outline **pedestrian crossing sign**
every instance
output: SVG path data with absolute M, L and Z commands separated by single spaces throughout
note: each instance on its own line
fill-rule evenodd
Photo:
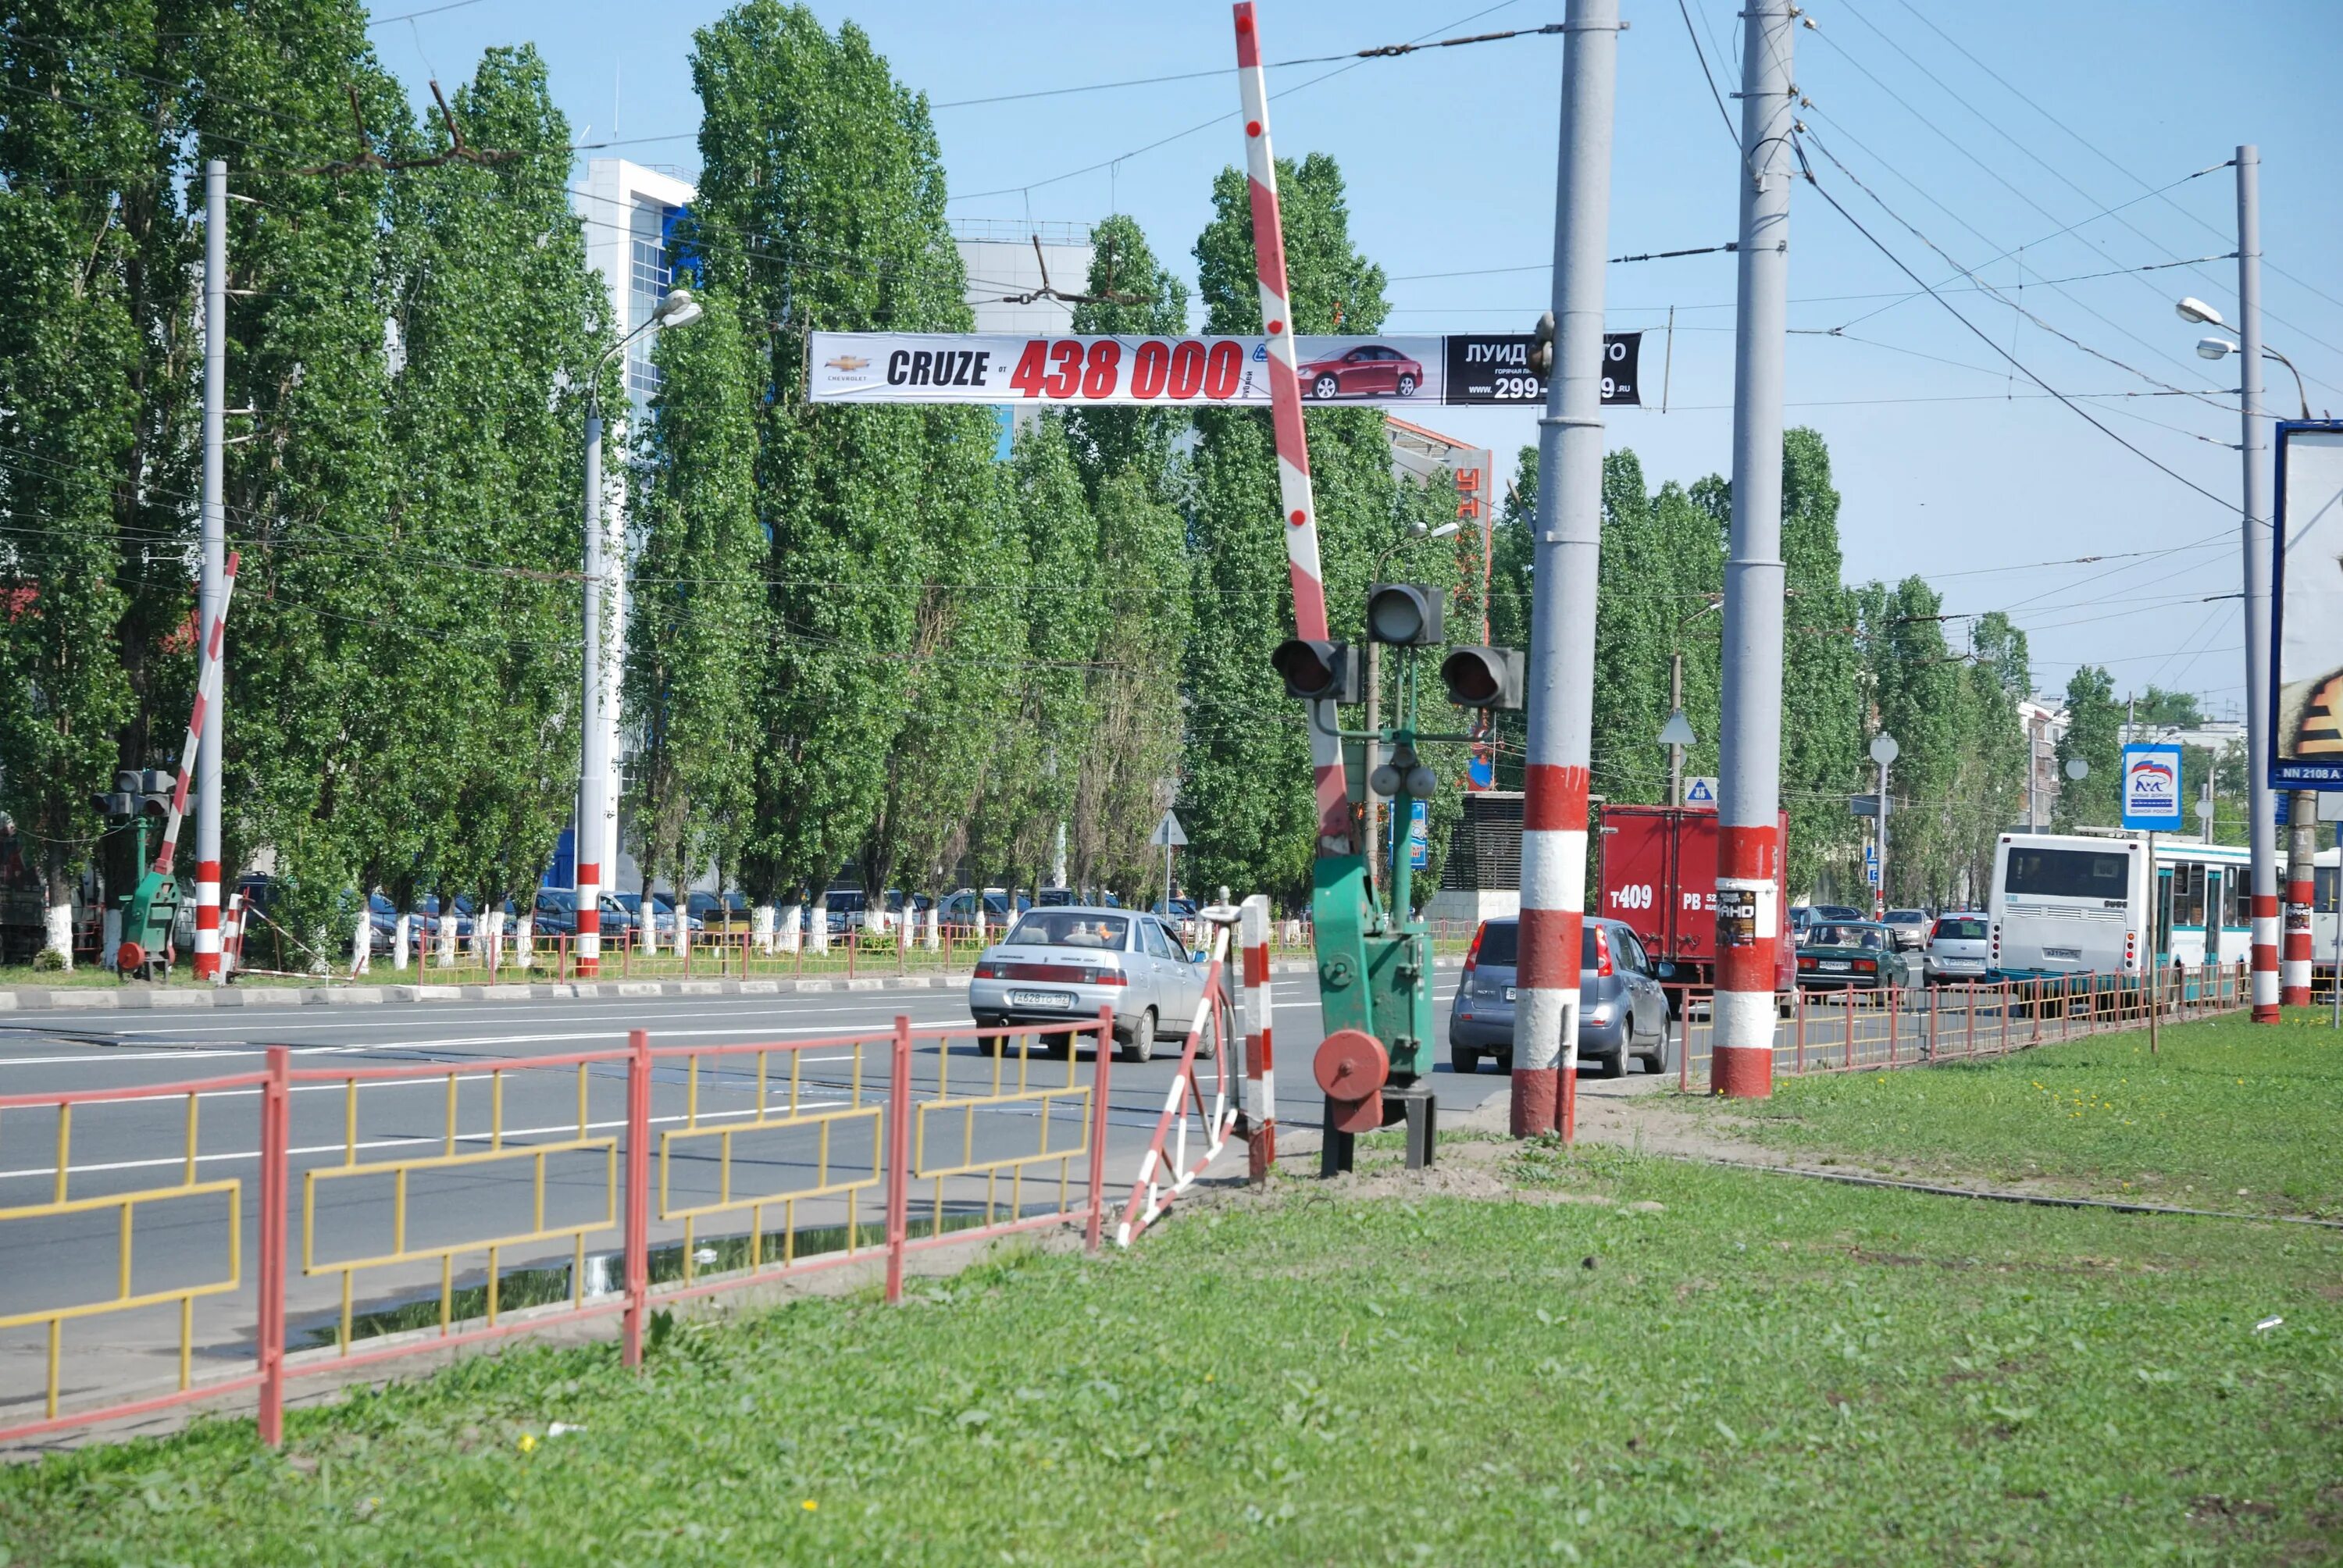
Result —
M 1684 799 L 1686 805 L 1715 806 L 1717 802 L 1717 779 L 1710 776 L 1697 776 L 1688 779 Z

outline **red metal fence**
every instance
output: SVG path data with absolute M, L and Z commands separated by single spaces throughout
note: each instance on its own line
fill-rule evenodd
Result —
M 882 1266 L 887 1299 L 900 1300 L 908 1257 L 928 1248 L 1074 1224 L 1095 1251 L 1105 1219 L 1104 1152 L 1112 1018 L 1106 1013 L 1047 1031 L 919 1028 L 900 1017 L 890 1030 L 728 1045 L 660 1045 L 638 1030 L 623 1050 L 393 1066 L 296 1065 L 287 1047 L 269 1048 L 265 1070 L 151 1086 L 0 1097 L 0 1131 L 11 1151 L 47 1145 L 33 1171 L 1 1171 L 0 1251 L 16 1264 L 0 1282 L 0 1332 L 45 1336 L 40 1389 L 0 1388 L 0 1442 L 35 1437 L 258 1390 L 260 1435 L 280 1443 L 285 1391 L 297 1381 L 498 1338 L 618 1318 L 628 1364 L 639 1362 L 649 1313 L 672 1303 L 861 1262 Z M 117 1114 L 114 1142 L 169 1154 L 75 1166 L 75 1125 Z M 176 1348 L 176 1378 L 157 1392 L 148 1367 Z M 67 1332 L 105 1319 L 106 1338 L 74 1347 Z M 37 1202 L 10 1197 L 25 1183 L 46 1187 Z M 198 1357 L 223 1371 L 196 1377 Z
M 2144 1030 L 2151 1023 L 2179 1023 L 2243 1008 L 2248 1001 L 2246 968 L 2232 963 L 2168 972 L 2158 998 L 2138 975 L 2093 973 L 1987 982 L 1952 982 L 1916 988 L 1797 990 L 1780 994 L 1774 1070 L 1787 1075 L 1906 1066 L 1995 1054 L 2117 1030 Z M 1669 987 L 1678 1043 L 1676 1064 L 1680 1089 L 1706 1088 L 1713 1043 L 1707 989 Z

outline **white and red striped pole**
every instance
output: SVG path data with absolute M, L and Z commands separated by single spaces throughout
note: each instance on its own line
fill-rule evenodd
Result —
M 237 570 L 237 554 L 226 556 L 219 600 L 219 612 L 204 630 L 196 699 L 183 749 L 165 831 L 151 867 L 157 874 L 168 875 L 172 869 L 207 711 L 217 702 L 220 687 L 225 620 Z M 197 863 L 196 877 L 198 898 L 195 973 L 207 979 L 218 971 L 221 867 L 216 859 Z M 207 905 L 202 900 L 205 888 L 210 892 Z
M 2289 805 L 2289 846 L 2280 980 L 2280 1001 L 2287 1006 L 2308 1006 L 2312 1000 L 2313 957 L 2312 908 L 2314 898 L 2318 794 L 2299 789 L 2292 794 Z
M 1603 318 L 1618 15 L 1617 0 L 1571 0 L 1566 11 L 1553 279 L 1554 358 L 1540 433 L 1532 634 L 1525 706 L 1527 724 L 1511 1127 L 1514 1136 L 1574 1135 L 1594 667 L 1595 613 L 1601 543 Z
M 1301 639 L 1325 640 L 1329 634 L 1303 417 L 1296 370 L 1297 359 L 1259 36 L 1252 0 L 1240 0 L 1233 7 L 1260 302 L 1267 347 L 1267 367 L 1296 633 Z M 1351 818 L 1334 704 L 1322 704 L 1310 727 L 1320 857 L 1353 853 Z
M 1247 1101 L 1252 1110 L 1249 1146 L 1249 1180 L 1258 1185 L 1265 1181 L 1275 1161 L 1276 1104 L 1272 1035 L 1272 1004 L 1269 961 L 1270 907 L 1266 895 L 1257 894 L 1248 897 L 1241 906 L 1242 981 L 1246 1032 L 1244 1075 L 1248 1081 Z
M 1779 791 L 1783 700 L 1785 568 L 1781 546 L 1784 393 L 1791 133 L 1797 93 L 1791 80 L 1793 19 L 1788 0 L 1751 0 L 1744 8 L 1742 131 L 1744 176 L 1739 182 L 1737 315 L 1732 506 L 1724 608 L 1716 917 L 1717 948 L 1710 1088 L 1727 1097 L 1765 1097 L 1771 1093 L 1781 915 L 1778 895 L 1783 853 Z

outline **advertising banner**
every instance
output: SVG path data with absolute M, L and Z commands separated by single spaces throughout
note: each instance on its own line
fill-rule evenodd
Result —
M 816 332 L 809 336 L 808 398 L 814 403 L 945 403 L 1158 407 L 1205 405 L 1269 407 L 1266 339 L 1260 337 L 1050 337 L 995 334 Z M 1546 383 L 1529 369 L 1530 335 L 1403 336 L 1297 337 L 1297 373 L 1304 400 L 1332 404 L 1543 405 Z M 1605 404 L 1636 405 L 1641 333 L 1605 335 Z
M 2272 635 L 2269 781 L 2276 789 L 2343 789 L 2343 423 L 2281 423 L 2278 428 Z
M 2124 748 L 2121 778 L 2122 826 L 2127 829 L 2177 831 L 2183 824 L 2182 752 L 2177 744 L 2133 744 Z

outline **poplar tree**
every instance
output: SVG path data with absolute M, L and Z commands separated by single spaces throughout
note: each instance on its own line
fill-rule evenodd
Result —
M 932 498 L 973 497 L 985 485 L 996 427 L 979 408 L 810 406 L 803 398 L 806 334 L 814 329 L 965 330 L 964 275 L 946 226 L 940 157 L 924 99 L 899 86 L 864 34 L 850 23 L 830 35 L 807 7 L 748 0 L 694 35 L 692 74 L 702 105 L 702 176 L 690 235 L 757 352 L 759 518 L 769 533 L 766 655 L 755 672 L 756 800 L 742 863 L 748 890 L 763 903 L 804 882 L 821 883 L 870 837 L 890 757 L 904 721 L 921 602 L 944 531 Z
M 625 725 L 635 739 L 629 805 L 645 899 L 664 876 L 681 904 L 689 883 L 711 863 L 735 864 L 749 826 L 754 787 L 753 687 L 743 677 L 759 667 L 764 634 L 762 572 L 767 545 L 755 511 L 756 414 L 748 341 L 732 302 L 710 293 L 699 322 L 659 336 L 652 356 L 661 379 L 639 437 L 632 518 L 642 541 L 634 567 L 624 696 Z
M 1180 790 L 1193 885 L 1262 890 L 1290 904 L 1305 899 L 1315 852 L 1316 828 L 1305 709 L 1284 698 L 1267 659 L 1293 627 L 1272 426 L 1267 409 L 1199 409 L 1192 543 L 1195 565 L 1195 613 L 1184 662 L 1191 701 Z M 1324 587 L 1332 636 L 1360 639 L 1368 567 L 1399 528 L 1387 439 L 1379 410 L 1315 407 L 1305 416 Z M 1379 331 L 1386 314 L 1383 272 L 1352 246 L 1342 176 L 1334 159 L 1315 153 L 1297 164 L 1280 160 L 1279 179 L 1293 330 L 1302 334 Z M 1215 177 L 1212 217 L 1194 246 L 1209 334 L 1261 332 L 1248 179 L 1232 167 Z
M 1838 528 L 1839 496 L 1831 482 L 1828 449 L 1818 432 L 1798 427 L 1786 432 L 1784 439 L 1782 545 L 1785 580 L 1783 715 L 1780 769 L 1781 803 L 1789 815 L 1788 878 L 1792 892 L 1814 889 L 1825 868 L 1852 869 L 1859 828 L 1845 801 L 1859 786 L 1865 762 L 1863 694 L 1854 604 L 1843 584 Z M 1710 502 L 1729 515 L 1729 485 L 1718 479 L 1704 481 Z
M 2103 667 L 2079 666 L 2070 678 L 2065 691 L 2067 728 L 2056 743 L 2056 754 L 2059 770 L 2059 792 L 2053 815 L 2053 825 L 2062 832 L 2078 826 L 2115 826 L 2119 820 L 2121 729 L 2124 719 L 2123 707 L 2115 699 L 2112 678 Z M 2068 764 L 2078 760 L 2087 765 L 2089 774 L 2079 781 L 2071 777 Z
M 1089 726 L 1079 760 L 1068 849 L 1070 881 L 1079 889 L 1147 887 L 1155 856 L 1146 841 L 1167 802 L 1161 785 L 1176 772 L 1182 732 L 1182 662 L 1191 624 L 1190 568 L 1182 508 L 1190 473 L 1176 447 L 1190 420 L 1181 409 L 1075 408 L 1067 411 L 1064 427 L 1096 526 L 1094 638 L 1086 684 Z M 1097 298 L 1075 307 L 1071 326 L 1076 333 L 1171 336 L 1186 332 L 1189 296 L 1183 282 L 1160 266 L 1136 221 L 1120 215 L 1094 226 L 1088 293 L 1136 295 L 1136 304 Z

